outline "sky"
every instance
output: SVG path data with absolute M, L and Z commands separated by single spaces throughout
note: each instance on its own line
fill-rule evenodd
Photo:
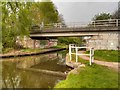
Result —
M 65 21 L 66 22 L 74 22 L 87 23 L 91 21 L 94 16 L 95 15 L 99 13 L 105 12 L 106 13 L 111 13 L 111 14 L 116 10 L 118 9 L 118 0 L 109 0 L 109 3 L 108 0 L 103 0 L 107 2 L 103 2 L 98 0 L 98 2 L 95 2 L 95 0 L 91 0 L 91 2 L 87 2 L 86 0 L 86 2 L 80 1 L 75 2 L 75 0 L 69 1 L 68 3 L 68 0 L 66 0 L 66 3 L 65 0 L 64 1 L 60 1 L 52 0 L 55 5 L 56 6 L 58 11 L 59 11 L 59 14 L 62 14 Z

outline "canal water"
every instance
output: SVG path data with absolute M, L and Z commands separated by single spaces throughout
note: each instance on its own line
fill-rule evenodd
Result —
M 71 69 L 65 65 L 65 52 L 67 51 L 61 51 L 59 52 L 51 53 L 38 55 L 34 56 L 18 57 L 6 59 L 3 59 L 2 64 L 2 80 L 3 78 L 2 84 L 3 88 L 53 88 L 56 84 L 62 80 L 66 79 L 65 78 L 64 76 L 60 76 L 44 73 L 36 71 L 38 72 L 35 71 L 38 70 L 45 70 L 57 72 L 60 72 L 65 73 L 69 71 Z M 26 70 L 26 69 L 30 69 L 30 70 Z M 34 69 L 32 70 L 31 72 L 31 69 Z

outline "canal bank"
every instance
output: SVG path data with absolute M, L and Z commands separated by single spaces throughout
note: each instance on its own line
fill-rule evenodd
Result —
M 15 52 L 11 54 L 12 53 L 4 54 L 0 54 L 0 58 L 4 58 L 17 57 L 29 56 L 43 54 L 53 52 L 64 50 L 68 49 L 66 48 L 51 48 L 47 49 L 44 49 L 40 51 L 34 52 L 27 52 L 17 53 Z

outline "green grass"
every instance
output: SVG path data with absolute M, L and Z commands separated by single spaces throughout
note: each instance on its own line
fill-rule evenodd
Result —
M 25 52 L 38 52 L 43 49 L 36 49 L 24 48 L 26 49 L 21 49 L 18 51 Z M 4 48 L 2 53 L 8 53 L 16 49 L 10 48 L 5 48 L 5 50 Z
M 91 65 L 93 66 L 89 66 L 89 62 L 85 60 L 79 58 L 79 61 L 85 64 L 87 66 L 80 68 L 79 68 L 78 72 L 80 73 L 78 74 L 72 74 L 72 73 L 67 76 L 67 79 L 60 82 L 54 87 L 57 88 L 118 88 L 118 72 L 115 71 L 104 66 L 93 64 Z
M 50 47 L 53 48 L 67 48 L 69 46 L 67 45 L 63 45 L 65 44 L 61 45 L 63 44 L 59 45 Z
M 103 61 L 114 62 L 120 62 L 120 58 L 119 60 L 118 58 L 120 55 L 118 52 L 118 50 L 95 50 L 94 57 L 95 59 Z M 89 52 L 90 51 L 86 52 L 89 53 Z
M 15 49 L 11 48 L 4 48 L 3 50 L 2 48 L 2 53 L 7 53 Z
M 28 49 L 22 49 L 19 51 L 24 52 L 38 52 L 42 50 L 43 49 L 30 49 L 26 48 Z

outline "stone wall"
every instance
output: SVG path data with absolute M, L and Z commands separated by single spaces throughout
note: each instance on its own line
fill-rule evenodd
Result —
M 26 48 L 49 48 L 53 46 L 56 46 L 57 44 L 57 39 L 52 39 L 54 40 L 50 39 L 52 40 L 34 40 L 26 36 L 25 36 L 22 38 L 19 37 L 21 36 L 17 36 L 16 40 L 16 44 L 19 46 Z
M 112 33 L 114 32 L 110 33 L 101 33 L 97 36 L 93 36 L 89 39 L 86 40 L 86 46 L 89 47 L 94 47 L 96 49 L 101 49 L 114 50 L 118 50 L 120 44 L 119 37 L 119 33 L 117 32 Z
M 16 40 L 16 44 L 19 46 L 21 46 L 25 48 L 40 48 L 40 41 L 38 40 L 34 40 L 26 36 L 25 36 L 22 38 L 19 37 L 21 36 L 17 36 Z
M 41 41 L 40 43 L 40 47 L 43 48 L 49 48 L 53 46 L 57 46 L 57 39 L 53 39 L 49 40 L 45 40 Z M 44 45 L 42 42 L 44 41 Z

